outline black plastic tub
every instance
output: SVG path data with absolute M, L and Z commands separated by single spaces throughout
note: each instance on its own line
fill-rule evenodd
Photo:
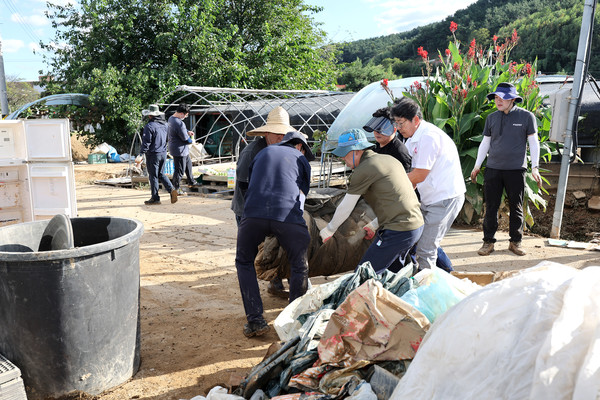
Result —
M 26 386 L 29 399 L 57 397 L 76 391 L 95 395 L 124 382 L 136 373 L 140 365 L 139 272 L 139 239 L 143 232 L 143 224 L 138 220 L 112 217 L 71 218 L 75 249 L 38 252 L 30 249 L 37 249 L 43 232 L 49 221 L 39 221 L 8 226 L 0 228 L 0 352 L 20 368 Z

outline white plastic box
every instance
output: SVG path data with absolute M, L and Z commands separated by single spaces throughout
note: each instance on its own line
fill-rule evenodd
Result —
M 72 217 L 77 216 L 74 177 L 70 143 L 69 121 L 65 119 L 48 119 L 44 120 L 16 120 L 0 121 L 0 226 L 49 218 L 60 213 Z

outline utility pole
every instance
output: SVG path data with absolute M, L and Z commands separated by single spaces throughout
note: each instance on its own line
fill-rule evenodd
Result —
M 7 95 L 7 88 L 5 76 L 3 55 L 2 50 L 2 40 L 0 36 L 0 115 L 0 119 L 9 114 L 8 100 Z
M 592 35 L 596 0 L 585 0 L 576 61 L 572 93 L 569 103 L 567 125 L 565 136 L 556 200 L 550 237 L 557 239 L 560 237 L 560 232 L 564 207 L 570 163 L 571 148 L 573 143 L 572 138 L 577 110 L 582 87 L 586 78 L 585 73 L 587 66 L 588 55 L 591 51 Z

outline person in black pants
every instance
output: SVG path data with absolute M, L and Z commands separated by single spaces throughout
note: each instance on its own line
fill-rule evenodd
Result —
M 290 267 L 289 290 L 289 303 L 306 293 L 308 283 L 308 264 L 306 253 L 311 238 L 303 216 L 304 201 L 310 187 L 311 168 L 309 163 L 314 157 L 302 133 L 293 131 L 288 133 L 278 145 L 268 146 L 257 155 L 250 166 L 248 188 L 246 195 L 243 215 L 239 225 L 238 231 L 235 263 L 245 312 L 248 323 L 244 327 L 243 332 L 246 337 L 258 336 L 267 332 L 269 327 L 263 316 L 263 307 L 254 265 L 259 245 L 267 235 L 274 235 L 286 252 Z
M 487 155 L 487 165 L 484 174 L 484 199 L 486 208 L 483 222 L 484 242 L 477 254 L 484 256 L 494 251 L 495 235 L 498 225 L 498 213 L 504 189 L 508 197 L 510 214 L 509 219 L 509 228 L 510 242 L 508 250 L 521 257 L 527 253 L 521 246 L 524 223 L 523 206 L 525 183 L 525 176 L 527 169 L 527 144 L 529 144 L 531 158 L 532 178 L 541 186 L 541 179 L 538 168 L 540 150 L 535 116 L 530 112 L 514 105 L 524 100 L 517 94 L 516 88 L 512 84 L 503 82 L 497 86 L 496 91 L 487 95 L 488 100 L 494 100 L 498 110 L 488 116 L 485 123 L 482 142 L 479 147 L 476 162 L 471 174 L 471 180 L 475 182 L 484 160 Z
M 151 193 L 151 198 L 144 203 L 147 205 L 154 205 L 161 204 L 159 193 L 159 180 L 170 194 L 172 204 L 177 201 L 177 191 L 163 172 L 164 164 L 166 159 L 167 147 L 167 123 L 164 118 L 164 114 L 159 109 L 158 105 L 150 105 L 148 110 L 144 110 L 142 114 L 148 117 L 149 121 L 144 127 L 142 135 L 142 143 L 140 153 L 135 160 L 137 166 L 141 165 L 144 154 L 146 157 L 146 163 Z

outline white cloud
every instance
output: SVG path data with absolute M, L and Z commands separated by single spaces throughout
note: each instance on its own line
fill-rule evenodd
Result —
M 43 13 L 32 15 L 27 16 L 15 13 L 11 15 L 11 21 L 19 24 L 24 23 L 33 26 L 44 26 L 49 24 L 49 21 Z
M 3 39 L 2 42 L 2 49 L 3 53 L 15 53 L 25 46 L 25 44 L 22 40 L 16 39 Z
M 443 0 L 422 0 L 418 2 L 408 1 L 385 1 L 363 0 L 370 4 L 370 6 L 378 10 L 378 17 L 374 18 L 381 35 L 402 32 L 421 26 L 440 21 L 459 10 L 467 7 L 476 0 L 457 0 L 453 1 Z
M 38 43 L 30 42 L 28 44 L 28 48 L 33 51 L 37 53 L 41 51 L 41 49 Z
M 54 4 L 62 6 L 66 6 L 68 4 L 77 4 L 77 1 L 75 0 L 50 0 L 47 2 Z M 37 0 L 41 3 L 45 4 L 46 2 L 46 0 Z

